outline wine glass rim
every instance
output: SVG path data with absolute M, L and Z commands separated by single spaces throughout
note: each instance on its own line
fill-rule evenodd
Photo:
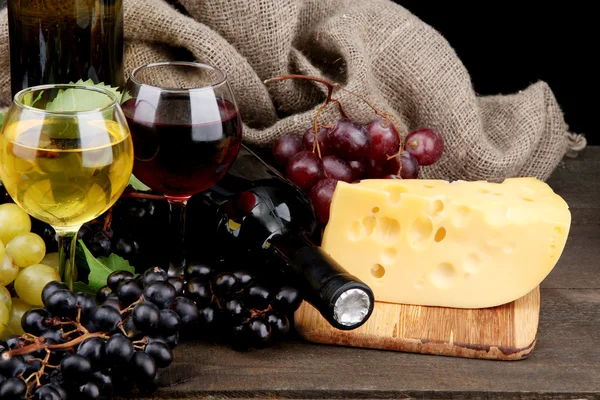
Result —
M 95 86 L 82 84 L 47 84 L 43 85 L 39 85 L 26 88 L 16 93 L 13 98 L 14 104 L 23 109 L 54 115 L 66 115 L 70 116 L 91 113 L 103 112 L 118 105 L 119 102 L 116 94 L 109 90 Z M 107 105 L 100 107 L 92 108 L 85 110 L 76 110 L 70 111 L 66 110 L 62 110 L 53 111 L 24 104 L 21 100 L 27 93 L 40 91 L 50 89 L 76 89 L 94 91 L 105 95 L 111 100 Z
M 130 80 L 134 82 L 136 85 L 149 87 L 158 89 L 165 92 L 181 93 L 185 93 L 202 90 L 206 90 L 208 88 L 215 88 L 226 83 L 228 78 L 227 73 L 223 70 L 208 64 L 190 61 L 163 61 L 161 62 L 154 62 L 139 66 L 132 70 L 130 74 Z M 142 82 L 136 79 L 136 74 L 140 71 L 148 68 L 157 67 L 160 66 L 184 66 L 215 71 L 221 74 L 221 78 L 213 82 L 208 83 L 204 86 L 188 88 L 180 88 L 162 87 Z

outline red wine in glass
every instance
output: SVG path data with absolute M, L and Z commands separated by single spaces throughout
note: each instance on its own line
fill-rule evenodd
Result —
M 211 187 L 224 176 L 239 153 L 242 137 L 242 120 L 225 73 L 209 65 L 190 62 L 163 62 L 145 65 L 134 69 L 127 83 L 122 102 L 122 109 L 127 119 L 133 140 L 135 157 L 133 171 L 134 175 L 153 190 L 163 194 L 169 202 L 170 208 L 171 241 L 169 275 L 174 276 L 182 275 L 185 265 L 184 243 L 185 221 L 185 207 L 190 197 Z
M 171 123 L 173 109 L 177 109 L 178 103 L 184 103 L 186 100 L 172 100 L 169 108 L 157 114 L 144 115 L 143 106 L 136 109 L 136 99 L 128 99 L 122 106 L 128 122 L 133 139 L 135 156 L 134 175 L 152 189 L 174 199 L 186 200 L 193 195 L 209 188 L 221 179 L 239 152 L 242 126 L 238 111 L 232 104 L 225 100 L 217 100 L 221 120 L 196 124 Z

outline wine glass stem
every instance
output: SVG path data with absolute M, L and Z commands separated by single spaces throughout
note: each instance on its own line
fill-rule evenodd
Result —
M 185 231 L 186 209 L 187 201 L 185 200 L 168 199 L 170 211 L 170 245 L 170 263 L 168 272 L 169 276 L 179 276 L 183 274 L 186 262 L 185 257 Z
M 76 279 L 75 254 L 77 235 L 79 227 L 73 228 L 54 228 L 57 234 L 59 255 L 59 273 L 62 281 L 72 290 Z

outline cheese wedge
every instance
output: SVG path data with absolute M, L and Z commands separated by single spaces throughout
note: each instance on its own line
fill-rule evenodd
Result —
M 481 308 L 501 305 L 520 298 L 535 288 L 555 266 L 565 246 L 570 228 L 571 216 L 567 203 L 545 183 L 534 178 L 511 178 L 499 183 L 457 181 L 450 183 L 438 180 L 366 180 L 353 184 L 338 182 L 332 201 L 329 222 L 324 233 L 322 248 L 346 269 L 369 285 L 378 301 L 407 304 L 464 308 Z

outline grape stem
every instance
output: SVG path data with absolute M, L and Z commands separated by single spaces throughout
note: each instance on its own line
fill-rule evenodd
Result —
M 326 108 L 329 103 L 336 103 L 338 106 L 341 114 L 347 119 L 351 119 L 349 115 L 344 110 L 339 100 L 332 98 L 333 90 L 336 88 L 356 97 L 362 101 L 375 112 L 374 113 L 386 121 L 392 123 L 397 127 L 399 123 L 398 119 L 392 114 L 380 111 L 369 101 L 359 94 L 343 87 L 339 83 L 329 81 L 319 77 L 296 74 L 287 74 L 268 79 L 262 83 L 266 84 L 277 81 L 281 81 L 291 79 L 303 79 L 321 83 L 327 87 L 327 96 L 324 104 L 321 105 L 317 110 L 313 123 L 313 131 L 315 138 L 315 143 L 313 146 L 313 153 L 316 147 L 319 157 L 321 159 L 321 154 L 317 138 L 319 127 L 326 127 L 318 125 L 318 119 L 321 112 Z M 402 144 L 403 140 L 399 130 L 397 129 L 400 142 L 400 149 L 402 149 Z
M 64 343 L 58 344 L 45 344 L 42 342 L 32 344 L 19 348 L 6 351 L 2 355 L 3 360 L 7 360 L 16 355 L 24 355 L 28 354 L 44 349 L 47 351 L 50 350 L 66 350 L 71 349 L 78 345 L 84 341 L 90 338 L 96 337 L 107 338 L 107 333 L 103 332 L 99 332 L 91 333 L 88 332 L 70 341 Z
M 108 211 L 105 217 L 102 231 L 110 238 L 112 238 L 112 235 L 108 233 L 109 230 L 112 222 L 113 208 L 112 206 Z

